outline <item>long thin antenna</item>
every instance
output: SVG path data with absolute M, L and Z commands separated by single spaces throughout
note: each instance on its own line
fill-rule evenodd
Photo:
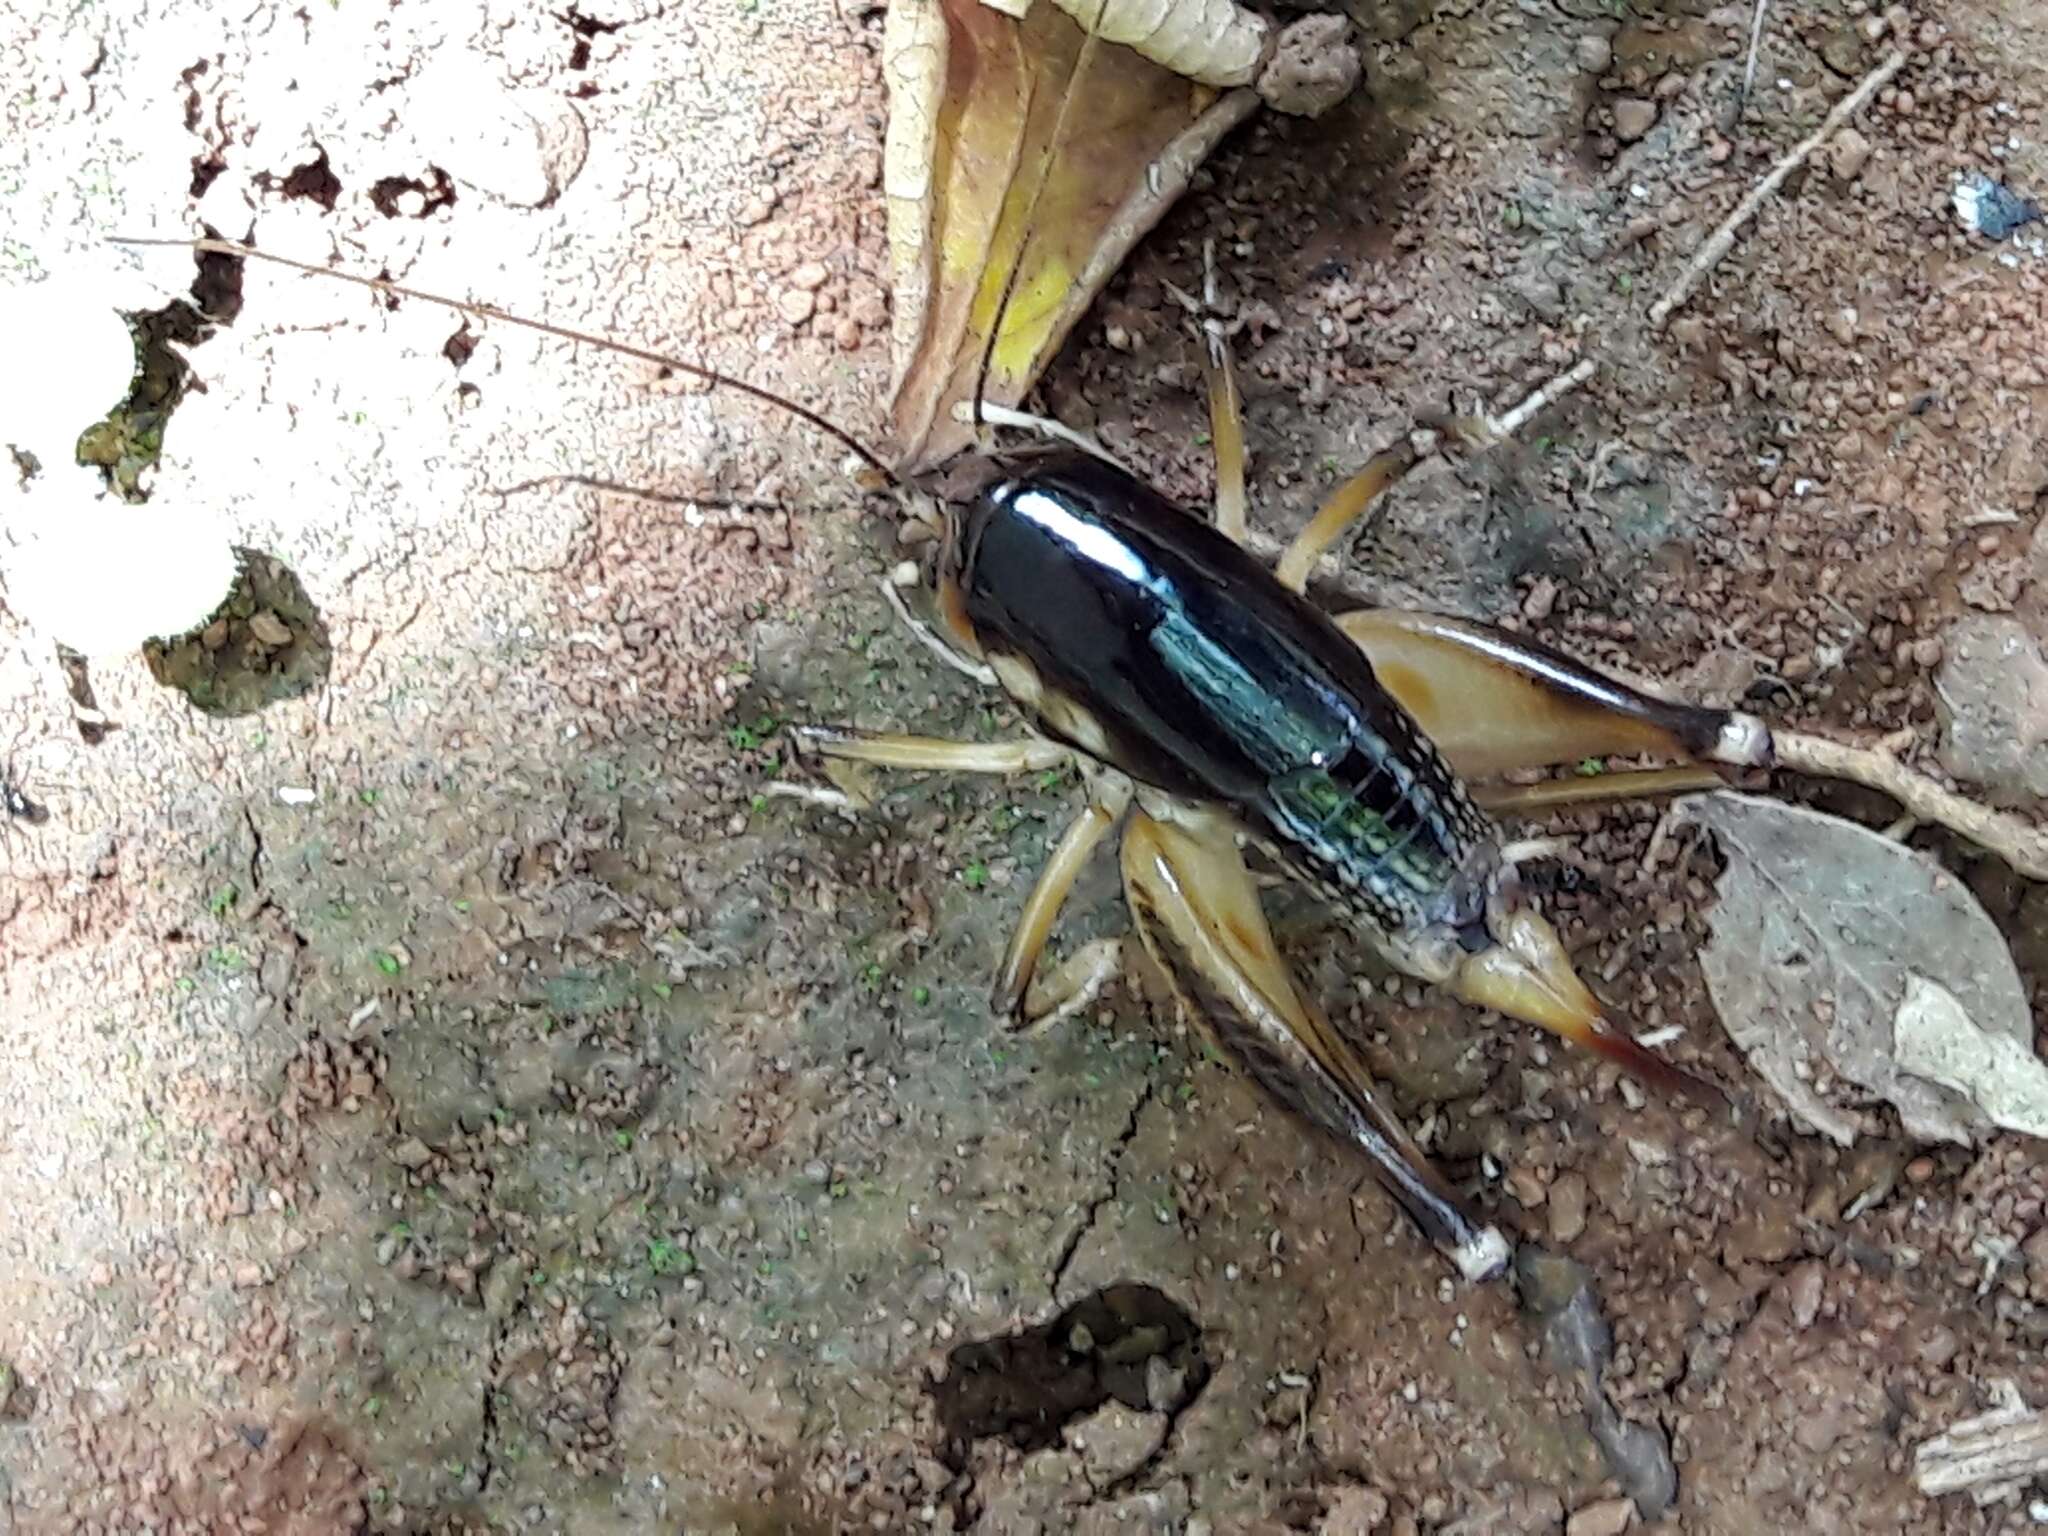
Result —
M 1068 114 L 1092 56 L 1110 0 L 1099 0 L 1093 22 L 1087 27 L 1054 122 L 1050 143 L 1022 219 L 1022 234 L 1015 259 L 1010 266 L 978 365 L 973 396 L 973 423 L 978 428 L 983 424 L 982 401 L 995 347 L 1031 241 L 1037 207 L 1063 144 Z
M 217 239 L 189 239 L 113 237 L 111 243 L 122 246 L 187 248 L 198 253 L 253 258 L 316 276 L 338 279 L 390 296 L 426 302 L 480 318 L 493 319 L 572 342 L 586 344 L 660 366 L 737 391 L 790 414 L 839 441 L 898 489 L 909 489 L 901 477 L 871 449 L 852 434 L 815 411 L 764 388 L 705 365 L 677 358 L 596 334 L 523 317 L 488 304 L 453 298 L 410 287 L 387 278 L 372 278 Z

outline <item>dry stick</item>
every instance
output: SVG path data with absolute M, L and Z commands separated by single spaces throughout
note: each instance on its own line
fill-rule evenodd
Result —
M 1801 732 L 1772 732 L 1777 765 L 1789 770 L 1857 783 L 1897 799 L 1909 817 L 1946 828 L 2006 860 L 2014 870 L 2032 879 L 2048 881 L 2048 830 L 1966 798 L 1900 762 L 1888 749 L 1851 746 Z M 1647 315 L 1653 328 L 1660 328 L 1734 246 L 1737 233 L 1792 173 L 1867 103 L 1907 63 L 1907 53 L 1898 50 L 1886 58 L 1829 112 L 1819 129 L 1788 152 L 1726 218 Z M 1592 377 L 1598 360 L 1589 355 L 1536 390 L 1518 406 L 1484 423 L 1490 437 L 1510 437 L 1551 404 Z M 1374 595 L 1356 586 L 1339 570 L 1331 584 L 1347 598 L 1371 605 Z M 1284 546 L 1254 530 L 1246 541 L 1249 548 L 1270 562 Z
M 1676 283 L 1650 309 L 1648 318 L 1652 328 L 1661 328 L 1670 313 L 1689 298 L 1700 282 L 1733 247 L 1736 233 L 1805 160 L 1866 104 L 1905 64 L 1909 56 L 1902 50 L 1890 55 L 1829 112 L 1819 128 L 1785 155 L 1750 192 L 1708 240 L 1685 269 Z
M 1743 80 L 1737 98 L 1735 120 L 1739 124 L 1753 89 L 1760 54 L 1760 48 L 1768 0 L 1755 0 L 1755 5 L 1748 51 Z
M 1944 827 L 2002 857 L 2016 872 L 2038 881 L 2048 881 L 2048 831 L 1959 795 L 1882 750 L 1845 744 L 1800 732 L 1772 732 L 1777 766 L 1818 777 L 1848 780 L 1882 792 L 1899 801 L 1909 816 Z

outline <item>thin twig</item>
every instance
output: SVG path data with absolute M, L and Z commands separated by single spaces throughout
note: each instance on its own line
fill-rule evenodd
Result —
M 1589 355 L 1533 392 L 1520 404 L 1498 417 L 1486 417 L 1486 427 L 1491 437 L 1497 440 L 1513 436 L 1532 419 L 1564 395 L 1589 380 L 1597 369 L 1598 359 Z
M 1854 746 L 1799 732 L 1773 731 L 1777 766 L 1801 773 L 1850 781 L 1882 792 L 1899 801 L 1907 815 L 1925 823 L 1940 825 L 2004 859 L 2015 871 L 2035 880 L 2048 880 L 2048 830 L 1963 797 L 1902 763 L 1887 750 Z
M 1736 105 L 1735 122 L 1740 123 L 1754 86 L 1768 0 L 1756 0 L 1744 74 Z
M 1672 312 L 1689 298 L 1700 282 L 1731 251 L 1738 231 L 1806 159 L 1853 116 L 1907 63 L 1908 55 L 1902 49 L 1890 55 L 1829 112 L 1819 128 L 1787 153 L 1748 194 L 1701 248 L 1669 290 L 1650 309 L 1648 317 L 1651 328 L 1661 328 Z

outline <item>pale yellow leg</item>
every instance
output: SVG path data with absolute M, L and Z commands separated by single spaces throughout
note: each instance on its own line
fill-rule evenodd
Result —
M 1376 456 L 1361 470 L 1338 487 L 1282 555 L 1274 570 L 1282 585 L 1301 593 L 1321 556 L 1361 518 L 1382 493 L 1403 477 L 1415 462 L 1415 453 L 1405 445 Z
M 988 743 L 962 742 L 893 733 L 863 731 L 852 727 L 794 726 L 791 731 L 801 746 L 827 757 L 902 769 L 1001 775 L 1037 771 L 1067 766 L 1074 758 L 1070 750 L 1055 743 L 1036 739 Z
M 1125 834 L 1122 863 L 1135 930 L 1196 1028 L 1288 1111 L 1368 1156 L 1377 1177 L 1423 1231 L 1471 1280 L 1490 1278 L 1504 1267 L 1509 1250 L 1497 1230 L 1479 1224 L 1386 1105 L 1356 1052 L 1297 990 L 1271 935 L 1252 877 L 1223 818 L 1188 817 L 1168 824 L 1139 812 Z
M 1769 730 L 1753 715 L 1659 699 L 1522 636 L 1462 619 L 1393 610 L 1363 610 L 1342 614 L 1335 621 L 1366 654 L 1379 681 L 1468 782 L 1489 779 L 1514 770 L 1558 766 L 1591 757 L 1636 756 L 1705 760 L 1740 766 L 1766 766 L 1773 755 Z
M 1478 804 L 1494 814 L 1537 814 L 1550 809 L 1697 792 L 1727 787 L 1722 775 L 1703 765 L 1657 769 L 1629 770 L 1575 778 L 1546 780 L 1531 784 L 1474 786 L 1470 791 Z
M 1042 869 L 1025 905 L 997 975 L 992 996 L 992 1007 L 1001 1016 L 1015 1018 L 1023 1008 L 1040 959 L 1063 906 L 1088 859 L 1128 808 L 1131 792 L 1128 781 L 1103 774 L 1093 786 L 1092 800 L 1067 828 Z
M 1216 462 L 1215 526 L 1235 542 L 1242 543 L 1248 527 L 1248 504 L 1242 404 L 1227 340 L 1216 331 L 1207 331 L 1204 336 L 1203 359 L 1207 382 L 1211 430 Z

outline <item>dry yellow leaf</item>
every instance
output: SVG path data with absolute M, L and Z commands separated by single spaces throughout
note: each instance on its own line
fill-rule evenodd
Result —
M 897 306 L 896 379 L 889 423 L 900 461 L 912 473 L 933 466 L 972 441 L 972 428 L 953 419 L 954 404 L 972 399 L 985 346 L 1013 266 L 1018 271 L 990 360 L 985 395 L 993 403 L 1015 406 L 1137 240 L 1157 223 L 1217 141 L 1259 105 L 1249 88 L 1220 93 L 1119 44 L 1100 40 L 1078 82 L 1073 75 L 1084 37 L 1081 27 L 1054 5 L 1035 5 L 1021 21 L 973 0 L 899 0 L 890 10 L 884 65 L 892 97 L 885 170 Z M 1053 134 L 1071 83 L 1073 90 L 1056 155 Z

